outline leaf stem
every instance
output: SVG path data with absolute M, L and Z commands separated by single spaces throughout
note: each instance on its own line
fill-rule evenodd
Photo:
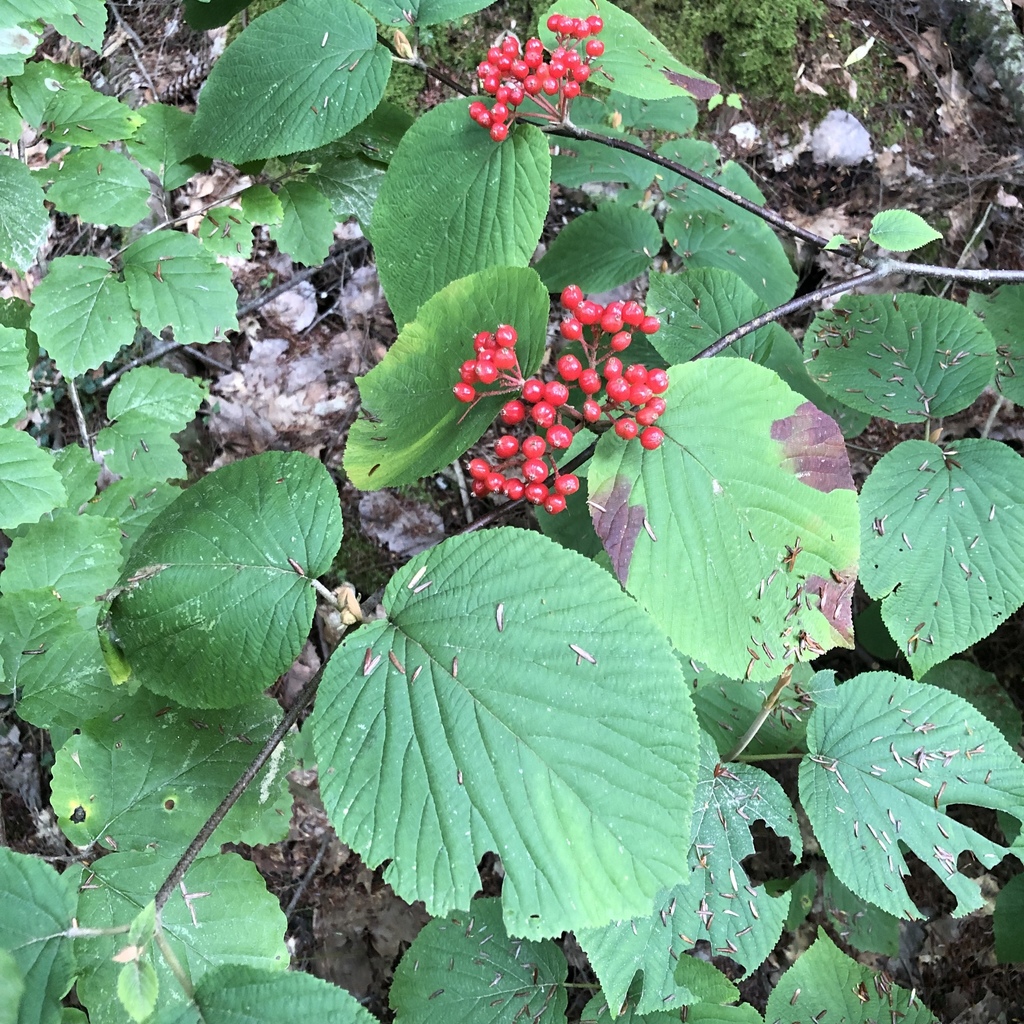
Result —
M 171 972 L 182 989 L 191 1001 L 194 996 L 194 989 L 190 979 L 171 948 L 163 929 L 158 913 L 156 927 L 154 933 L 154 939 Z
M 744 734 L 733 749 L 723 758 L 723 762 L 735 761 L 753 739 L 774 710 L 779 697 L 790 682 L 793 668 L 793 664 L 788 664 L 783 670 L 778 681 L 771 692 L 765 700 L 762 708 Z

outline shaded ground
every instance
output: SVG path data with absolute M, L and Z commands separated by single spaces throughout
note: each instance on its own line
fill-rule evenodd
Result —
M 942 46 L 936 29 L 907 4 L 834 0 L 820 32 L 798 45 L 797 98 L 749 99 L 741 112 L 721 107 L 710 134 L 724 152 L 746 162 L 775 209 L 823 234 L 861 235 L 876 210 L 897 205 L 915 209 L 945 232 L 928 259 L 970 266 L 1024 268 L 1024 167 L 1020 135 L 1000 109 L 998 92 L 982 64 L 957 62 Z M 341 461 L 346 433 L 358 410 L 354 378 L 376 365 L 396 333 L 379 291 L 370 248 L 352 225 L 339 227 L 332 256 L 322 267 L 300 273 L 263 237 L 250 260 L 233 265 L 243 313 L 237 338 L 196 355 L 174 352 L 172 367 L 210 377 L 218 410 L 183 438 L 194 473 L 269 447 L 302 450 L 319 457 L 339 477 L 347 540 L 333 582 L 351 581 L 366 603 L 411 553 L 457 531 L 491 508 L 469 497 L 455 469 L 369 503 L 344 480 Z M 289 838 L 271 847 L 241 850 L 254 861 L 287 912 L 294 965 L 349 988 L 375 1015 L 389 1020 L 386 995 L 394 965 L 427 918 L 421 907 L 409 907 L 333 835 L 317 798 L 315 772 L 294 774 L 295 809 Z M 919 995 L 946 1022 L 1024 1021 L 1024 982 L 1017 967 L 996 965 L 988 911 L 953 922 L 949 894 L 928 870 L 913 875 L 917 903 L 935 910 L 930 921 L 905 927 L 899 958 L 861 957 Z M 221 41 L 193 33 L 159 5 L 145 5 L 118 24 L 104 73 L 116 93 L 189 105 Z M 50 856 L 68 853 L 45 810 L 50 752 L 45 735 L 1 711 L 0 776 L 4 783 L 2 818 L 6 841 L 16 849 Z M 870 126 L 879 155 L 875 163 L 847 169 L 816 166 L 801 148 L 804 128 L 832 105 L 843 105 Z M 998 676 L 1024 709 L 1024 614 L 1020 613 L 967 655 Z M 990 396 L 943 424 L 946 439 L 986 434 L 1024 452 L 1024 414 Z M 820 900 L 806 924 L 783 937 L 767 962 L 740 985 L 744 997 L 761 1010 L 776 979 L 806 946 L 821 915 Z M 167 200 L 169 212 L 180 216 L 246 184 L 235 171 L 216 167 Z M 338 642 L 328 618 L 318 618 L 311 644 L 276 691 L 285 704 Z M 862 480 L 877 458 L 912 432 L 876 420 L 850 447 L 856 475 Z M 110 253 L 121 240 L 61 217 L 50 256 L 73 252 Z M 795 876 L 789 853 L 766 830 L 747 866 L 754 882 Z M 835 259 L 798 253 L 807 290 L 836 272 Z M 824 659 L 844 679 L 878 662 L 864 649 Z M 884 56 L 871 74 L 842 62 L 870 35 Z M 36 426 L 56 442 L 75 431 L 63 403 L 53 418 Z M 980 882 L 993 897 L 1018 866 L 1010 858 Z M 488 894 L 500 891 L 500 866 L 489 858 L 482 867 L 482 886 Z M 571 938 L 565 947 L 578 982 L 594 978 Z M 971 825 L 998 838 L 996 821 L 975 811 Z M 795 799 L 795 773 L 784 766 L 775 774 Z M 743 144 L 740 122 L 750 122 L 761 135 L 752 145 Z M 419 98 L 428 106 L 444 96 L 433 86 Z M 807 320 L 788 325 L 799 333 Z M 811 851 L 804 866 L 819 863 Z

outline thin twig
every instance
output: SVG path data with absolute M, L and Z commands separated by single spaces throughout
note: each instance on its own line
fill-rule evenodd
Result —
M 460 461 L 457 459 L 452 462 L 452 467 L 463 506 L 467 524 L 472 524 L 474 521 L 474 515 L 471 506 L 467 484 L 461 465 Z
M 83 443 L 88 449 L 91 456 L 95 457 L 95 450 L 88 429 L 80 399 L 74 379 L 66 378 L 68 392 L 74 411 L 80 435 Z
M 411 66 L 442 83 L 464 96 L 472 95 L 467 87 L 436 68 L 428 65 L 419 57 L 408 58 L 402 56 L 392 42 L 378 32 L 377 41 L 389 51 L 395 59 L 401 63 Z
M 321 838 L 317 852 L 292 896 L 285 911 L 286 919 L 290 919 L 296 908 L 300 899 L 310 884 L 321 864 L 334 833 L 328 829 Z
M 723 763 L 735 760 L 745 749 L 753 739 L 775 709 L 779 697 L 785 688 L 789 685 L 793 669 L 793 664 L 787 664 L 772 691 L 765 700 L 762 708 L 742 737 L 731 751 L 722 759 Z
M 1001 409 L 1005 402 L 1005 398 L 1001 393 L 990 410 L 980 435 L 982 439 L 988 438 L 997 417 Z

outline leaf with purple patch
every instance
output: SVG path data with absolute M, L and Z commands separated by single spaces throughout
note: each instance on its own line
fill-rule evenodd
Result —
M 852 646 L 850 605 L 859 552 L 856 536 L 857 502 L 842 435 L 834 422 L 789 388 L 771 371 L 739 359 L 714 359 L 671 368 L 666 411 L 659 421 L 667 440 L 651 452 L 608 431 L 599 442 L 588 479 L 592 518 L 620 581 L 656 619 L 676 647 L 730 678 L 775 679 L 787 661 L 810 659 L 834 646 Z

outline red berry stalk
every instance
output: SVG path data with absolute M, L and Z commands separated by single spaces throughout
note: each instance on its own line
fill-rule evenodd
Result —
M 516 332 L 510 325 L 500 325 L 494 333 L 480 332 L 473 341 L 477 359 L 464 362 L 453 392 L 459 401 L 473 404 L 486 395 L 519 393 L 504 405 L 499 418 L 507 428 L 526 427 L 534 431 L 522 439 L 509 431 L 494 442 L 495 463 L 478 457 L 469 463 L 473 492 L 479 497 L 498 492 L 514 500 L 523 498 L 555 515 L 566 507 L 566 497 L 579 489 L 579 479 L 573 474 L 560 474 L 553 455 L 570 447 L 576 431 L 604 420 L 624 441 L 637 438 L 647 451 L 660 447 L 665 435 L 654 424 L 667 407 L 663 395 L 669 385 L 667 371 L 636 363 L 624 367 L 618 354 L 628 349 L 634 330 L 649 335 L 661 328 L 658 318 L 646 315 L 638 302 L 614 302 L 605 307 L 584 298 L 578 286 L 570 286 L 562 292 L 562 306 L 570 313 L 561 323 L 562 336 L 581 344 L 586 364 L 568 352 L 557 360 L 555 377 L 546 381 L 534 376 L 524 381 L 515 352 Z M 582 397 L 579 408 L 569 403 L 575 388 Z M 498 386 L 481 394 L 476 386 Z
M 603 30 L 603 20 L 596 15 L 585 19 L 553 14 L 548 18 L 547 27 L 556 34 L 557 45 L 546 61 L 544 45 L 538 37 L 531 37 L 521 51 L 518 38 L 507 35 L 499 46 L 491 47 L 485 60 L 477 68 L 482 91 L 495 98 L 495 103 L 489 108 L 481 100 L 470 103 L 469 114 L 476 123 L 489 130 L 492 139 L 498 143 L 504 140 L 516 116 L 530 116 L 557 123 L 564 122 L 570 105 L 592 73 L 592 61 L 604 54 L 604 44 L 595 37 Z M 520 112 L 517 108 L 528 98 L 535 108 Z

